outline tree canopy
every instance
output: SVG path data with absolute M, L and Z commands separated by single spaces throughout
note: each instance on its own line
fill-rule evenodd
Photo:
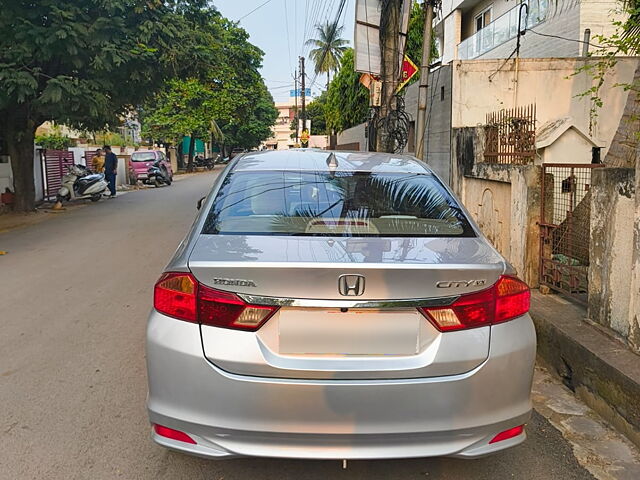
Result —
M 3 2 L 0 29 L 0 134 L 7 146 L 11 161 L 18 210 L 31 210 L 34 204 L 33 143 L 36 128 L 45 121 L 50 120 L 84 129 L 95 130 L 118 124 L 123 116 L 159 89 L 168 79 L 184 77 L 192 72 L 214 68 L 218 52 L 207 47 L 217 40 L 204 26 L 221 15 L 205 0 L 23 0 Z
M 327 95 L 327 104 L 325 110 L 326 123 L 328 128 L 341 131 L 356 125 L 366 120 L 369 107 L 369 92 L 359 81 L 361 74 L 354 70 L 354 55 L 352 49 L 348 49 L 343 56 L 340 69 L 330 84 Z
M 347 48 L 347 41 L 341 37 L 342 32 L 344 27 L 338 25 L 338 20 L 331 22 L 328 21 L 324 24 L 316 25 L 317 38 L 307 40 L 305 44 L 315 47 L 308 53 L 315 66 L 314 69 L 316 74 L 323 73 L 327 73 L 327 87 L 330 82 L 330 73 L 338 69 L 343 55 Z
M 353 50 L 349 49 L 344 52 L 339 70 L 329 85 L 324 111 L 327 129 L 339 131 L 349 128 L 363 122 L 367 119 L 369 108 L 369 92 L 359 81 L 361 74 L 354 70 Z M 423 5 L 414 0 L 412 4 L 407 37 L 406 54 L 417 64 L 421 64 L 422 54 L 423 35 L 425 16 Z M 437 54 L 437 49 L 432 41 L 431 58 L 435 58 Z M 412 82 L 418 79 L 420 75 L 416 75 Z
M 417 0 L 413 0 L 410 15 L 407 34 L 406 54 L 416 65 L 421 66 L 423 49 L 424 27 L 426 14 L 423 4 L 417 2 Z M 438 57 L 438 50 L 435 41 L 435 33 L 432 33 L 431 49 L 430 54 L 430 61 Z M 420 75 L 416 75 L 409 83 L 416 82 Z
M 197 32 L 199 24 L 218 14 L 205 0 L 43 0 L 35 2 L 28 0 L 4 1 L 0 24 L 0 80 L 0 135 L 4 138 L 11 158 L 17 210 L 31 210 L 34 203 L 33 161 L 32 156 L 35 130 L 43 121 L 50 120 L 86 129 L 96 129 L 118 124 L 121 117 L 156 89 L 168 78 L 179 75 L 189 57 L 195 64 L 211 62 L 206 53 L 198 50 L 199 39 Z
M 174 79 L 147 101 L 143 109 L 142 121 L 144 134 L 153 138 L 173 142 L 185 135 L 208 140 L 210 133 L 214 133 L 214 139 L 230 148 L 236 147 L 249 148 L 256 147 L 271 135 L 270 127 L 274 124 L 277 114 L 273 101 L 258 71 L 264 53 L 249 42 L 246 31 L 233 22 L 218 16 L 202 27 L 204 36 L 209 41 L 200 47 L 210 50 L 210 54 L 215 60 L 215 65 L 194 72 L 190 79 Z

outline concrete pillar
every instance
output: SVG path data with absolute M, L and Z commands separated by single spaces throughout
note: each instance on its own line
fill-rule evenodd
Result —
M 591 320 L 610 329 L 628 341 L 630 345 L 638 341 L 637 308 L 638 295 L 637 280 L 638 268 L 632 266 L 638 262 L 638 211 L 636 183 L 636 171 L 628 168 L 604 168 L 593 170 L 591 176 L 591 198 L 589 259 L 588 315 Z
M 536 166 L 512 166 L 510 170 L 511 192 L 510 246 L 510 260 L 520 277 L 531 287 L 536 289 L 539 285 L 539 245 L 540 237 L 539 233 L 540 209 L 540 184 L 541 168 Z
M 631 270 L 631 296 L 629 310 L 629 320 L 630 326 L 629 339 L 630 343 L 635 350 L 640 351 L 640 144 L 636 148 L 635 175 L 635 205 L 633 221 L 632 267 Z
M 458 45 L 462 40 L 462 9 L 456 9 L 453 13 L 454 40 L 454 60 L 457 60 L 459 58 L 458 53 Z

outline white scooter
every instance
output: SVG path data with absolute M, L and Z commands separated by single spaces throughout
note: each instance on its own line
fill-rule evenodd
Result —
M 62 185 L 57 194 L 57 203 L 60 204 L 65 201 L 84 199 L 89 199 L 94 202 L 98 201 L 102 196 L 108 185 L 103 174 L 93 174 L 83 165 L 74 165 L 68 167 L 67 174 L 62 177 Z

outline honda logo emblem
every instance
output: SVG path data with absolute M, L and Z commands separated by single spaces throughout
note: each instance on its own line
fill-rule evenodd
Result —
M 355 274 L 347 274 L 339 276 L 338 281 L 338 289 L 340 294 L 344 296 L 360 296 L 364 293 L 365 287 L 365 278 L 363 275 Z

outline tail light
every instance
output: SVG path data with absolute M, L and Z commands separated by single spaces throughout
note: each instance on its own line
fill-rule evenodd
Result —
M 440 331 L 445 332 L 487 326 L 507 321 L 518 317 L 528 312 L 530 303 L 530 292 L 528 286 L 516 277 L 508 276 L 501 276 L 497 283 L 485 290 L 461 296 L 452 304 L 446 307 L 428 308 L 419 308 L 420 312 Z
M 189 273 L 164 273 L 154 287 L 154 306 L 157 311 L 177 319 L 219 327 L 252 331 L 256 331 L 277 311 L 279 307 L 248 304 L 236 295 L 231 293 L 215 290 L 201 284 Z

